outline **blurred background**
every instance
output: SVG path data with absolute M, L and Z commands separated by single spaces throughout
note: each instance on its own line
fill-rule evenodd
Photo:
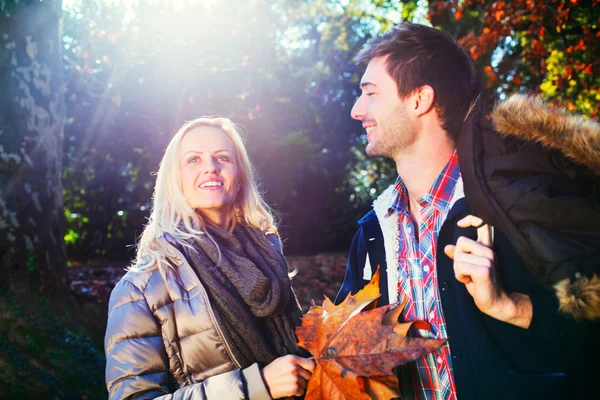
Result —
M 102 342 L 108 294 L 134 255 L 134 244 L 148 218 L 155 172 L 169 139 L 186 120 L 207 115 L 227 116 L 241 126 L 267 202 L 276 210 L 289 264 L 300 270 L 293 283 L 305 310 L 311 298 L 320 301 L 323 294 L 334 296 L 343 276 L 346 253 L 360 217 L 368 210 L 374 197 L 397 178 L 391 162 L 364 156 L 365 136 L 360 124 L 350 118 L 350 110 L 360 91 L 358 83 L 365 66 L 353 64 L 352 58 L 367 40 L 404 20 L 427 24 L 452 32 L 464 45 L 485 88 L 488 105 L 515 92 L 536 93 L 575 112 L 597 119 L 600 99 L 600 0 L 431 1 L 337 0 L 0 0 L 0 260 L 5 279 L 0 286 L 0 398 L 105 399 Z

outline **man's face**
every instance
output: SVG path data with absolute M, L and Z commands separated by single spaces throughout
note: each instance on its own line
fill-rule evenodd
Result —
M 382 156 L 394 158 L 413 143 L 416 139 L 417 134 L 414 121 L 409 111 L 408 104 L 399 98 L 397 85 L 394 80 L 386 71 L 386 57 L 377 57 L 370 61 L 361 80 L 362 93 L 351 110 L 352 118 L 360 120 L 367 133 L 367 142 L 366 153 L 371 156 Z

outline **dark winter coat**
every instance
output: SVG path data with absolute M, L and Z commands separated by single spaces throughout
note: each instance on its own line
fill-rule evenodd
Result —
M 581 319 L 600 319 L 600 180 L 600 126 L 596 121 L 568 114 L 561 109 L 551 109 L 538 98 L 516 95 L 498 105 L 492 114 L 492 122 L 483 115 L 482 104 L 478 102 L 463 126 L 458 144 L 459 161 L 464 185 L 464 193 L 474 213 L 506 234 L 536 280 L 546 288 L 556 290 L 561 310 Z

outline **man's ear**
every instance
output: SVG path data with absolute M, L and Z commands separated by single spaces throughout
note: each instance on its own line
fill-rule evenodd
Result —
M 412 96 L 414 100 L 413 103 L 415 112 L 417 116 L 421 116 L 429 112 L 433 108 L 435 97 L 435 92 L 433 88 L 427 84 L 416 89 Z

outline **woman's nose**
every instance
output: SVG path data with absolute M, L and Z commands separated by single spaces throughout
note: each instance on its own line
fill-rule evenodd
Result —
M 203 172 L 208 174 L 212 173 L 216 173 L 220 171 L 218 163 L 213 158 L 206 160 L 205 161 L 202 166 L 203 168 Z

